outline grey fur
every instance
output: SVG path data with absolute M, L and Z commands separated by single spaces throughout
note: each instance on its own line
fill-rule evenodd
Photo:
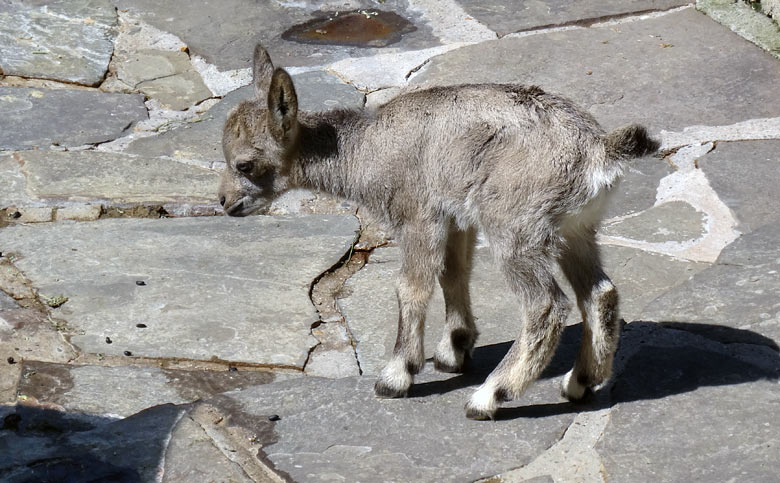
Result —
M 518 397 L 550 361 L 570 306 L 550 271 L 556 260 L 573 286 L 585 321 L 581 349 L 573 370 L 564 378 L 563 395 L 576 400 L 609 377 L 619 332 L 616 290 L 601 268 L 595 236 L 608 190 L 617 182 L 628 159 L 656 151 L 658 145 L 642 127 L 633 125 L 606 135 L 594 119 L 567 100 L 532 86 L 490 84 L 437 87 L 405 93 L 373 111 L 348 110 L 298 114 L 294 87 L 287 72 L 274 68 L 260 45 L 254 55 L 257 98 L 240 104 L 228 116 L 222 140 L 227 165 L 220 187 L 220 200 L 228 215 L 244 216 L 262 209 L 283 192 L 294 187 L 315 188 L 358 203 L 374 214 L 395 236 L 404 254 L 397 289 L 399 308 L 398 334 L 393 356 L 376 381 L 375 394 L 393 398 L 406 395 L 415 374 L 424 366 L 423 335 L 425 311 L 437 279 L 444 289 L 447 329 L 434 355 L 435 367 L 446 372 L 460 372 L 478 337 L 467 293 L 476 229 L 481 229 L 488 239 L 495 258 L 521 305 L 521 336 L 466 406 L 467 416 L 479 419 L 492 418 L 501 400 Z

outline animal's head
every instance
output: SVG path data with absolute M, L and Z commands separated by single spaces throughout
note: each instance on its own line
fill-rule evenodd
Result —
M 264 209 L 276 198 L 290 188 L 290 170 L 292 158 L 295 154 L 299 128 L 297 117 L 298 106 L 296 94 L 289 74 L 281 68 L 275 69 L 266 50 L 259 43 L 255 49 L 253 59 L 253 83 L 255 90 L 255 98 L 241 103 L 229 113 L 224 127 L 222 143 L 226 166 L 219 188 L 219 200 L 226 214 L 232 216 L 245 216 Z

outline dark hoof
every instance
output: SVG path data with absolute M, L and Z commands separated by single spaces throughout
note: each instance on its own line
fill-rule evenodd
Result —
M 408 394 L 408 388 L 402 390 L 393 388 L 387 385 L 381 381 L 376 381 L 374 388 L 375 396 L 381 398 L 405 398 Z
M 467 404 L 466 409 L 466 416 L 468 419 L 485 421 L 483 420 L 495 420 L 495 411 L 490 411 L 480 410 L 470 407 Z
M 437 371 L 445 373 L 463 373 L 464 369 L 465 363 L 460 366 L 451 365 L 440 361 L 434 357 L 434 367 Z

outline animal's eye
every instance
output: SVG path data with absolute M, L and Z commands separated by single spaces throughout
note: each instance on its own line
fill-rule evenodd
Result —
M 252 166 L 251 162 L 243 161 L 238 163 L 237 162 L 236 169 L 239 171 L 243 173 L 247 173 L 251 170 Z

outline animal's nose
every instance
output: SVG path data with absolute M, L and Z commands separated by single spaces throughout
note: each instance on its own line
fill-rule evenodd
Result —
M 219 200 L 222 207 L 223 205 L 223 208 L 226 202 L 226 197 L 224 196 L 220 196 Z

